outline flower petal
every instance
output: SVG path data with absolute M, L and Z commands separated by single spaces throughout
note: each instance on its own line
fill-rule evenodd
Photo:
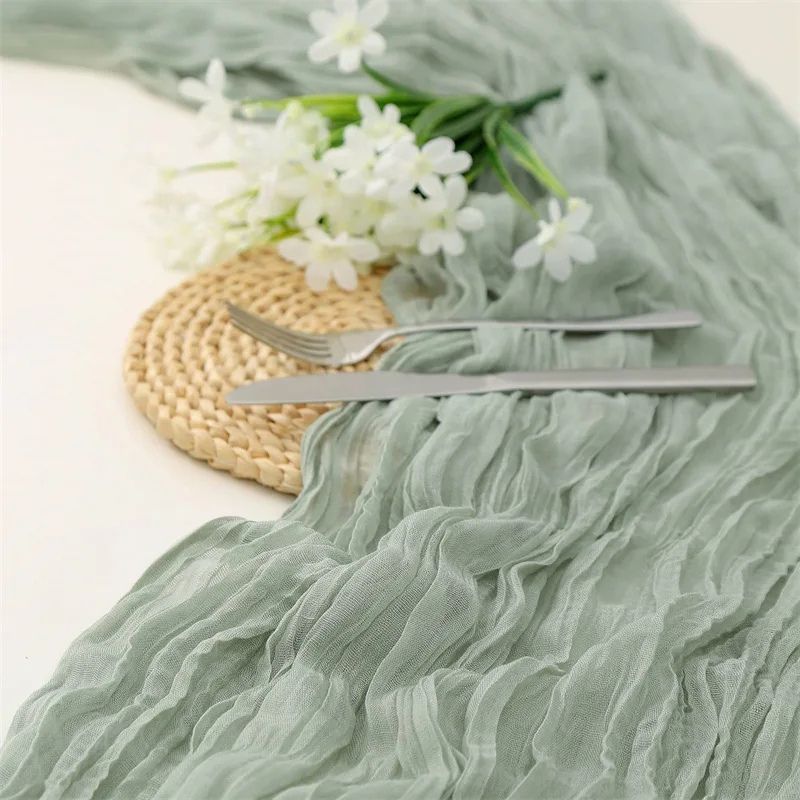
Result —
M 183 79 L 179 82 L 178 89 L 181 95 L 188 99 L 204 103 L 210 99 L 211 94 L 206 84 L 196 78 L 190 77 Z
M 366 95 L 360 95 L 357 100 L 357 107 L 360 115 L 363 120 L 371 119 L 380 116 L 380 109 L 373 97 Z
M 548 203 L 548 210 L 551 222 L 556 222 L 560 221 L 561 217 L 561 208 L 559 203 L 557 199 L 551 196 Z
M 318 227 L 313 227 L 304 231 L 306 238 L 315 243 L 330 245 L 332 241 L 331 237 L 320 228 Z
M 338 63 L 339 70 L 345 73 L 352 73 L 358 70 L 360 66 L 362 52 L 360 47 L 346 47 L 339 52 Z
M 420 152 L 412 137 L 411 139 L 403 139 L 392 144 L 381 156 L 376 166 L 377 170 L 384 170 L 394 173 L 398 169 L 398 165 L 404 166 L 415 159 Z
M 415 184 L 413 179 L 406 176 L 389 185 L 387 193 L 387 199 L 393 203 L 400 203 L 408 197 L 409 193 L 413 191 Z
M 454 150 L 455 146 L 453 140 L 448 137 L 441 136 L 428 141 L 421 147 L 421 152 L 432 161 L 437 161 L 450 155 Z
M 307 174 L 300 173 L 292 176 L 285 175 L 280 177 L 276 182 L 276 190 L 282 195 L 292 198 L 298 198 L 307 194 L 310 190 L 310 180 Z
M 535 237 L 522 244 L 515 252 L 512 257 L 512 264 L 517 269 L 527 269 L 535 266 L 542 260 L 542 249 Z
M 566 248 L 571 258 L 580 263 L 585 264 L 591 263 L 595 261 L 597 256 L 596 248 L 593 242 L 585 236 L 570 233 L 565 236 Z
M 441 232 L 438 230 L 434 230 L 430 231 L 425 231 L 421 236 L 419 240 L 418 247 L 419 252 L 424 255 L 431 255 L 437 252 L 441 246 Z
M 323 63 L 335 57 L 340 52 L 340 46 L 332 37 L 323 37 L 312 44 L 308 50 L 308 57 L 314 63 Z
M 213 141 L 221 134 L 225 131 L 230 120 L 230 116 L 226 109 L 221 109 L 212 101 L 202 106 L 198 113 L 198 119 L 202 123 L 203 131 L 198 138 L 198 142 L 207 144 Z
M 442 246 L 445 252 L 450 255 L 460 255 L 465 251 L 466 247 L 464 238 L 458 230 L 448 230 L 441 233 Z
M 568 205 L 568 211 L 564 218 L 564 223 L 567 230 L 573 232 L 578 232 L 586 225 L 593 212 L 593 207 L 587 202 L 579 198 L 570 198 Z
M 298 223 L 301 228 L 308 228 L 316 225 L 324 211 L 322 199 L 318 194 L 306 194 L 301 200 L 296 213 L 296 218 Z
M 368 28 L 374 28 L 382 24 L 389 12 L 389 5 L 387 0 L 370 0 L 358 14 L 358 19 L 361 24 Z
M 456 224 L 461 230 L 470 232 L 480 230 L 484 225 L 485 221 L 484 214 L 478 209 L 470 207 L 459 209 L 456 216 Z
M 330 265 L 333 276 L 337 284 L 343 289 L 351 292 L 357 288 L 358 280 L 358 275 L 352 263 L 346 259 L 342 259 L 334 262 Z
M 461 175 L 452 175 L 446 179 L 444 186 L 447 200 L 447 206 L 452 209 L 460 208 L 463 204 L 466 198 L 468 189 L 466 181 Z
M 352 171 L 343 175 L 339 180 L 339 188 L 343 194 L 349 196 L 361 194 L 364 190 L 364 180 L 363 173 L 356 171 Z
M 535 238 L 538 244 L 543 247 L 548 246 L 560 237 L 560 229 L 557 224 L 552 224 L 539 219 L 538 225 L 539 227 L 539 231 Z
M 352 150 L 360 150 L 372 155 L 373 151 L 372 143 L 369 137 L 361 126 L 350 124 L 345 130 L 345 144 Z
M 327 10 L 314 10 L 309 15 L 309 22 L 314 30 L 322 36 L 329 34 L 333 29 L 336 23 L 336 16 L 331 12 Z
M 544 258 L 544 266 L 553 279 L 559 282 L 563 282 L 568 279 L 572 271 L 572 264 L 566 248 L 560 247 L 548 249 L 545 253 Z
M 441 179 L 436 174 L 429 174 L 422 177 L 418 182 L 419 188 L 426 197 L 439 197 L 443 192 L 443 187 Z
M 377 260 L 380 254 L 379 249 L 375 243 L 369 240 L 356 238 L 351 240 L 347 248 L 348 255 L 355 261 L 370 262 Z
M 328 286 L 330 279 L 330 274 L 329 265 L 321 262 L 314 262 L 307 267 L 305 272 L 306 282 L 311 289 L 316 292 L 324 291 Z
M 322 156 L 322 162 L 326 165 L 338 171 L 345 171 L 349 169 L 353 166 L 353 156 L 352 151 L 348 148 L 340 146 L 341 147 L 332 148 L 326 151 Z
M 283 240 L 278 243 L 278 251 L 281 256 L 287 260 L 299 265 L 303 265 L 307 264 L 310 256 L 310 244 L 306 241 L 298 237 L 294 237 Z
M 361 47 L 366 54 L 375 56 L 383 54 L 386 49 L 386 40 L 381 34 L 371 31 L 364 36 L 361 42 Z
M 205 79 L 206 83 L 211 90 L 216 93 L 221 94 L 224 88 L 226 79 L 226 72 L 223 62 L 218 58 L 214 58 L 209 63 L 206 73 Z
M 398 106 L 394 104 L 390 103 L 383 107 L 383 116 L 386 122 L 391 125 L 396 125 L 400 122 L 401 114 Z
M 382 178 L 373 176 L 367 179 L 364 186 L 364 191 L 367 197 L 372 198 L 379 198 L 388 189 L 388 184 L 386 180 Z
M 438 160 L 435 165 L 436 171 L 440 174 L 454 174 L 466 172 L 472 164 L 472 157 L 467 151 L 459 151 Z

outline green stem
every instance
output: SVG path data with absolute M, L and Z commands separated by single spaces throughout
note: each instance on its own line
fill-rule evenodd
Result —
M 487 147 L 486 156 L 488 162 L 496 174 L 501 184 L 506 191 L 518 205 L 536 219 L 538 219 L 538 214 L 535 209 L 515 184 L 510 174 L 504 164 L 498 150 L 492 147 Z M 478 176 L 476 175 L 473 180 Z
M 323 95 L 294 96 L 278 100 L 253 98 L 242 101 L 241 106 L 246 117 L 256 110 L 283 111 L 290 103 L 297 102 L 305 108 L 318 111 L 331 121 L 335 126 L 357 122 L 360 118 L 357 103 L 359 95 L 329 94 Z M 397 105 L 402 116 L 414 118 L 427 107 L 430 101 L 392 92 L 372 96 L 378 106 L 382 108 L 391 103 Z
M 457 149 L 469 152 L 469 153 L 474 154 L 475 152 L 484 148 L 486 144 L 484 130 L 476 130 L 469 135 L 461 139 L 457 143 Z
M 293 208 L 283 214 L 265 220 L 265 224 L 276 225 L 283 225 L 294 217 L 296 212 L 296 208 Z
M 536 152 L 528 139 L 507 120 L 502 120 L 497 127 L 497 141 L 506 148 L 515 161 L 527 171 L 544 187 L 557 196 L 566 199 L 569 195 L 567 190 L 554 174 L 550 171 Z
M 563 93 L 563 87 L 559 87 L 541 92 L 519 100 L 507 104 L 509 108 L 515 116 L 529 112 L 538 105 L 545 102 L 559 98 Z M 598 71 L 589 75 L 591 81 L 598 84 L 606 79 L 606 71 Z
M 233 169 L 239 166 L 237 161 L 226 161 L 208 162 L 192 165 L 178 169 L 172 170 L 172 174 L 176 177 L 187 175 L 200 172 L 219 170 Z
M 445 98 L 431 102 L 417 115 L 410 126 L 416 136 L 417 142 L 421 145 L 435 135 L 441 126 L 451 119 L 473 110 L 479 106 L 487 106 L 487 101 L 479 96 L 473 95 L 464 95 Z
M 291 96 L 279 99 L 265 98 L 248 98 L 239 102 L 242 107 L 249 106 L 258 108 L 275 109 L 281 109 L 293 102 L 297 102 L 305 106 L 309 106 L 319 103 L 342 103 L 355 102 L 357 96 L 352 94 L 323 94 L 321 95 L 311 95 Z
M 296 228 L 286 228 L 286 229 L 270 235 L 267 241 L 273 242 L 277 242 L 290 237 L 299 234 L 300 230 Z
M 220 210 L 228 207 L 240 201 L 255 198 L 258 194 L 258 189 L 251 189 L 225 199 L 215 204 L 214 208 Z
M 486 103 L 465 113 L 448 120 L 437 128 L 436 134 L 440 136 L 447 136 L 455 141 L 457 141 L 463 137 L 471 138 L 475 133 L 480 131 L 482 125 L 490 113 L 494 110 L 494 106 L 487 101 Z
M 384 87 L 409 98 L 432 100 L 436 99 L 433 95 L 419 91 L 411 87 L 406 86 L 380 72 L 372 67 L 363 60 L 362 65 L 363 71 L 372 79 Z

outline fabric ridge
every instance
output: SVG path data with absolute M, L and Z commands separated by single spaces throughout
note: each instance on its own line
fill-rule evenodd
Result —
M 488 219 L 460 257 L 423 258 L 393 270 L 384 282 L 385 299 L 401 322 L 450 317 L 596 316 L 680 307 L 698 310 L 707 322 L 693 331 L 582 337 L 515 331 L 412 336 L 386 355 L 385 369 L 474 373 L 537 368 L 753 363 L 760 386 L 748 394 L 657 397 L 565 392 L 535 399 L 514 394 L 351 404 L 322 417 L 304 437 L 302 493 L 282 519 L 270 523 L 230 518 L 211 521 L 157 560 L 117 605 L 70 646 L 53 678 L 19 708 L 0 756 L 0 798 L 148 798 L 198 800 L 450 799 L 787 800 L 800 796 L 800 386 L 798 292 L 800 249 L 800 136 L 775 103 L 725 56 L 705 45 L 665 3 L 407 0 L 391 4 L 383 71 L 434 91 L 473 91 L 510 99 L 564 84 L 564 96 L 539 107 L 520 124 L 572 192 L 591 201 L 598 260 L 558 285 L 540 268 L 514 272 L 510 255 L 535 229 L 488 180 L 473 197 Z M 4 53 L 121 70 L 170 97 L 180 76 L 201 73 L 210 57 L 222 57 L 240 94 L 342 91 L 343 77 L 306 61 L 308 1 L 135 3 L 96 0 L 11 2 L 3 10 Z M 346 78 L 353 92 L 372 88 L 364 77 Z M 597 68 L 609 74 L 601 86 L 586 79 Z

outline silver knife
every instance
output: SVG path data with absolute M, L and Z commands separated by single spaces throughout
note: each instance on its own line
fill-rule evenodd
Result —
M 531 394 L 548 394 L 562 390 L 590 390 L 604 392 L 630 392 L 659 394 L 704 391 L 742 391 L 756 386 L 756 378 L 750 367 L 745 365 L 696 366 L 639 368 L 567 369 L 473 375 L 453 374 L 426 374 L 384 371 L 315 374 L 258 381 L 237 388 L 226 397 L 229 404 L 244 405 L 349 401 L 387 400 L 404 397 L 441 396 L 520 391 Z

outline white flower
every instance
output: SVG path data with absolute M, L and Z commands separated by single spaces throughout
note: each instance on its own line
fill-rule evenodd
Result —
M 484 216 L 480 210 L 469 207 L 462 207 L 467 195 L 467 182 L 461 175 L 454 175 L 447 178 L 444 183 L 430 198 L 424 205 L 426 216 L 418 243 L 418 250 L 424 255 L 430 255 L 440 250 L 450 255 L 459 255 L 465 251 L 465 243 L 462 231 L 476 231 L 484 225 Z
M 308 52 L 309 59 L 315 63 L 324 63 L 338 56 L 338 66 L 341 71 L 347 73 L 355 72 L 360 67 L 362 55 L 381 55 L 387 46 L 384 37 L 373 30 L 383 22 L 388 13 L 388 0 L 369 0 L 361 11 L 357 0 L 334 0 L 334 12 L 323 10 L 314 10 L 309 16 L 310 25 L 322 37 L 311 45 Z
M 303 231 L 302 235 L 281 241 L 278 246 L 280 254 L 286 259 L 306 268 L 306 282 L 315 291 L 323 291 L 328 285 L 332 277 L 339 286 L 347 290 L 353 290 L 357 287 L 358 276 L 357 269 L 363 269 L 371 262 L 376 260 L 380 254 L 378 247 L 368 239 L 353 237 L 346 233 L 340 233 L 334 238 L 318 227 L 312 227 Z
M 465 172 L 471 165 L 472 159 L 469 153 L 462 151 L 455 151 L 455 143 L 448 137 L 438 137 L 427 142 L 420 148 L 411 141 L 401 141 L 389 148 L 376 165 L 376 173 L 392 182 L 392 196 L 396 198 L 418 188 L 429 197 L 441 189 L 441 177 Z
M 359 96 L 357 103 L 361 118 L 360 127 L 368 138 L 373 144 L 376 152 L 381 152 L 396 142 L 407 140 L 413 141 L 414 135 L 410 128 L 400 122 L 401 114 L 399 108 L 393 104 L 386 104 L 382 110 L 371 96 Z
M 260 182 L 273 180 L 269 174 L 291 162 L 303 162 L 313 158 L 316 152 L 328 141 L 328 121 L 318 112 L 304 109 L 300 103 L 292 102 L 280 114 L 274 126 L 251 126 L 240 131 L 234 142 L 235 146 L 234 155 L 244 180 Z
M 258 182 L 265 173 L 275 169 L 281 161 L 281 139 L 274 126 L 251 126 L 241 131 L 235 140 L 232 155 L 238 165 L 242 178 L 249 183 Z
M 299 101 L 293 100 L 283 110 L 276 121 L 275 128 L 281 139 L 283 147 L 282 152 L 284 158 L 304 156 L 308 151 L 313 152 L 327 144 L 329 133 L 327 119 L 318 111 L 305 108 Z
M 160 249 L 162 258 L 168 267 L 183 270 L 198 270 L 211 265 L 235 252 L 242 245 L 241 236 L 227 228 L 216 209 L 194 194 L 174 191 L 169 185 L 159 189 L 151 201 L 156 232 L 156 242 Z
M 283 188 L 281 168 L 277 166 L 260 173 L 256 189 L 257 193 L 255 198 L 248 208 L 246 216 L 249 225 L 255 227 L 263 221 L 288 214 L 296 203 L 295 199 L 287 196 Z
M 386 185 L 386 181 L 375 177 L 373 173 L 376 160 L 376 155 L 373 142 L 360 127 L 352 125 L 345 129 L 343 145 L 326 151 L 322 160 L 340 173 L 340 188 L 345 195 L 365 194 L 376 197 Z
M 297 223 L 302 228 L 315 226 L 328 209 L 342 200 L 335 171 L 323 161 L 314 159 L 307 159 L 302 161 L 291 162 L 283 166 L 278 176 L 277 191 L 282 195 L 299 201 L 296 214 Z
M 579 233 L 587 223 L 592 213 L 592 206 L 581 198 L 570 198 L 567 203 L 567 213 L 562 217 L 561 207 L 555 198 L 551 198 L 549 204 L 550 222 L 539 221 L 539 234 L 518 248 L 511 259 L 517 269 L 526 269 L 536 266 L 544 257 L 544 266 L 553 278 L 560 282 L 566 281 L 572 273 L 572 260 L 584 264 L 593 262 L 596 258 L 596 248 L 592 241 Z
M 415 248 L 423 228 L 428 220 L 429 213 L 426 207 L 427 202 L 420 194 L 411 193 L 405 197 L 391 210 L 386 213 L 376 222 L 375 233 L 377 240 L 381 246 L 390 251 Z
M 342 198 L 343 202 L 332 204 L 328 211 L 326 219 L 330 228 L 333 233 L 347 232 L 357 236 L 367 236 L 378 227 L 388 213 L 394 208 L 385 200 L 364 195 L 355 195 Z
M 205 83 L 192 77 L 181 80 L 178 88 L 180 93 L 188 99 L 193 100 L 202 104 L 199 113 L 199 118 L 204 124 L 205 129 L 199 140 L 201 144 L 208 144 L 220 135 L 230 131 L 233 111 L 236 105 L 224 96 L 224 91 L 226 80 L 226 71 L 222 61 L 215 58 L 209 63 L 205 76 Z

